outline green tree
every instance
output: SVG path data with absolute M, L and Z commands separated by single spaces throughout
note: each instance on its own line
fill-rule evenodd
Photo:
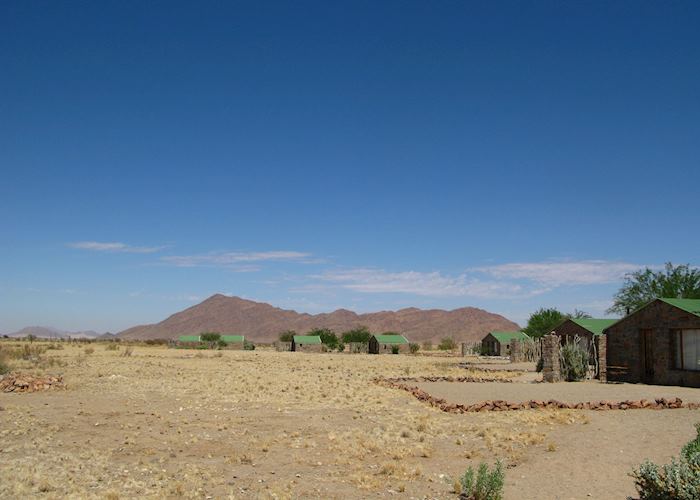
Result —
M 445 351 L 452 350 L 456 349 L 457 345 L 454 339 L 449 337 L 444 337 L 440 342 L 437 349 Z
M 523 330 L 524 333 L 533 338 L 541 337 L 549 333 L 560 323 L 568 317 L 554 308 L 541 308 L 531 315 L 526 326 Z
M 312 336 L 318 336 L 321 338 L 321 342 L 327 346 L 331 350 L 338 348 L 338 338 L 336 334 L 331 330 L 326 328 L 315 328 L 311 330 L 305 335 Z
M 298 335 L 296 331 L 292 330 L 288 330 L 280 333 L 278 337 L 280 342 L 292 342 L 294 336 Z
M 354 329 L 347 331 L 342 334 L 342 340 L 345 344 L 355 342 L 360 343 L 368 343 L 372 335 L 369 329 L 365 326 L 361 326 Z
M 211 332 L 206 332 L 199 335 L 202 342 L 218 342 L 221 340 L 221 336 L 219 333 Z
M 700 298 L 700 269 L 692 268 L 688 265 L 674 266 L 671 262 L 667 262 L 663 270 L 658 271 L 648 268 L 627 274 L 623 285 L 614 297 L 613 304 L 607 312 L 623 315 L 635 311 L 649 302 L 658 298 L 683 298 L 696 299 Z

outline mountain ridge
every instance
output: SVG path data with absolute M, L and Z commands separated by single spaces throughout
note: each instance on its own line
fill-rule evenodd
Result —
M 329 313 L 309 314 L 281 308 L 269 304 L 221 294 L 214 294 L 200 303 L 173 314 L 158 323 L 134 326 L 116 334 L 121 339 L 172 339 L 184 334 L 196 334 L 205 331 L 242 334 L 254 342 L 273 342 L 281 331 L 292 330 L 303 333 L 313 328 L 329 328 L 338 333 L 360 326 L 366 326 L 373 332 L 397 331 L 405 335 L 413 342 L 438 342 L 445 337 L 453 337 L 456 341 L 475 342 L 491 331 L 520 329 L 517 324 L 500 315 L 472 307 L 464 307 L 451 310 L 406 308 L 395 311 L 383 311 L 361 314 L 342 308 Z

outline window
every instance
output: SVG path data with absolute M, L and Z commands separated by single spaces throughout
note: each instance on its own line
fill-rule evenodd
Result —
M 675 367 L 679 369 L 686 370 L 700 371 L 700 329 L 695 329 L 691 330 L 679 330 L 675 332 Z

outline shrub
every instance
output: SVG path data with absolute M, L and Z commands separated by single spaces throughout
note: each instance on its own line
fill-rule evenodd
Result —
M 366 326 L 361 326 L 343 333 L 341 337 L 343 343 L 368 343 L 371 337 L 371 333 Z
M 423 350 L 428 351 L 432 350 L 433 349 L 433 345 L 431 341 L 427 341 L 423 342 L 423 347 L 422 345 Z
M 567 339 L 565 344 L 561 347 L 560 354 L 560 364 L 562 377 L 567 381 L 579 381 L 585 379 L 588 368 L 589 353 L 584 349 L 576 337 L 572 342 Z
M 278 337 L 280 342 L 292 342 L 294 336 L 298 335 L 296 331 L 292 330 L 286 330 L 288 331 L 281 332 Z
M 62 350 L 65 348 L 64 347 L 61 343 L 55 342 L 50 342 L 46 347 L 47 350 Z
M 454 339 L 449 337 L 444 337 L 440 342 L 438 346 L 438 349 L 443 351 L 452 350 L 456 349 L 457 345 Z
M 338 352 L 343 352 L 345 350 L 345 346 L 344 343 L 340 342 L 339 341 L 336 347 Z
M 244 339 L 244 344 L 243 346 L 244 350 L 255 350 L 255 344 L 249 341 Z
M 129 357 L 132 355 L 133 351 L 133 347 L 131 346 L 126 346 L 124 350 L 121 354 L 121 357 Z
M 119 345 L 115 344 L 117 343 L 111 343 L 111 342 L 106 345 L 105 350 L 112 351 L 120 350 L 119 349 Z
M 210 342 L 217 343 L 220 341 L 221 337 L 222 336 L 218 333 L 210 332 L 205 332 L 200 335 L 200 338 L 202 342 Z
M 322 342 L 329 350 L 333 350 L 337 348 L 338 342 L 338 338 L 336 334 L 331 330 L 326 328 L 315 328 L 311 330 L 305 335 L 312 336 L 319 336 Z
M 87 355 L 90 355 L 94 353 L 94 348 L 92 347 L 87 347 L 84 349 L 84 353 Z
M 420 349 L 420 345 L 415 343 L 410 343 L 409 346 L 410 351 L 412 354 L 416 354 L 419 350 Z
M 696 438 L 684 446 L 680 458 L 673 458 L 670 463 L 660 467 L 656 464 L 647 460 L 636 470 L 632 473 L 640 500 L 658 500 L 667 499 L 686 500 L 697 499 L 700 491 L 700 425 L 696 423 Z
M 396 345 L 392 345 L 391 350 L 392 354 L 399 354 L 400 350 L 399 346 Z
M 488 465 L 482 462 L 476 471 L 470 466 L 460 479 L 461 493 L 460 497 L 467 500 L 501 500 L 503 496 L 504 474 L 501 462 L 497 461 L 492 471 Z

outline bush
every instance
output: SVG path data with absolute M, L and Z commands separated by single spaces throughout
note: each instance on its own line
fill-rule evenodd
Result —
M 399 346 L 396 345 L 392 345 L 391 350 L 392 354 L 399 354 L 400 350 Z
M 504 474 L 501 462 L 497 461 L 492 471 L 486 463 L 481 463 L 476 471 L 470 466 L 460 479 L 461 493 L 459 497 L 468 500 L 501 500 L 503 496 Z
M 423 350 L 428 351 L 432 350 L 433 349 L 433 345 L 431 341 L 427 341 L 423 342 L 423 347 L 422 345 Z
M 114 351 L 119 350 L 119 345 L 115 343 L 111 343 L 110 341 L 110 343 L 106 345 L 105 350 L 110 351 Z
M 326 328 L 314 328 L 305 335 L 310 336 L 319 336 L 322 342 L 329 350 L 333 350 L 337 348 L 338 342 L 338 338 L 336 334 L 331 330 Z
M 445 337 L 440 342 L 438 346 L 438 349 L 443 351 L 452 350 L 456 349 L 457 345 L 454 339 L 453 338 Z
M 251 342 L 247 340 L 244 339 L 244 344 L 243 346 L 244 350 L 255 350 L 255 345 Z
M 700 490 L 700 425 L 696 423 L 696 437 L 682 448 L 681 457 L 672 459 L 670 464 L 659 466 L 647 460 L 637 470 L 632 473 L 640 500 L 661 500 L 668 499 L 685 500 L 698 499 Z
M 371 333 L 368 328 L 364 326 L 360 326 L 352 330 L 345 332 L 341 335 L 342 342 L 347 344 L 352 343 L 368 343 L 371 337 Z
M 286 330 L 288 331 L 281 332 L 278 337 L 280 342 L 292 342 L 294 336 L 298 335 L 296 331 L 290 330 Z
M 220 341 L 221 337 L 222 336 L 218 333 L 210 332 L 205 332 L 200 335 L 200 340 L 203 342 L 212 342 L 217 343 Z
M 567 340 L 565 344 L 561 347 L 560 354 L 560 360 L 561 376 L 567 381 L 577 381 L 584 380 L 587 375 L 589 355 L 588 351 L 582 347 L 581 343 L 575 337 L 574 341 Z
M 339 341 L 336 347 L 338 352 L 344 352 L 345 348 L 345 347 L 344 343 L 340 342 Z
M 126 346 L 124 350 L 121 354 L 121 357 L 129 357 L 132 355 L 133 351 L 133 347 L 131 346 Z
M 92 347 L 87 347 L 84 349 L 84 353 L 87 355 L 90 355 L 94 353 L 94 348 Z
M 420 349 L 420 345 L 415 343 L 410 343 L 409 346 L 410 351 L 412 354 L 416 354 Z

